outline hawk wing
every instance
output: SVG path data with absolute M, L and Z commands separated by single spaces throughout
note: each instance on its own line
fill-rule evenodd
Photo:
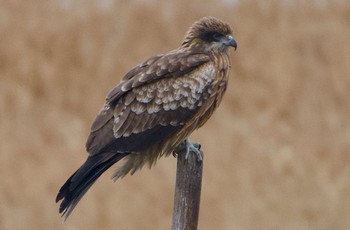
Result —
M 135 67 L 128 72 L 124 77 L 121 83 L 111 90 L 106 99 L 106 104 L 96 118 L 91 128 L 91 132 L 86 144 L 87 151 L 92 155 L 108 151 L 117 152 L 140 152 L 160 142 L 178 131 L 189 119 L 193 117 L 207 95 L 203 92 L 205 88 L 211 82 L 204 79 L 209 79 L 215 76 L 215 66 L 208 64 L 210 57 L 206 54 L 184 52 L 178 53 L 175 52 L 164 55 L 154 56 L 142 64 Z M 204 76 L 198 78 L 197 75 Z

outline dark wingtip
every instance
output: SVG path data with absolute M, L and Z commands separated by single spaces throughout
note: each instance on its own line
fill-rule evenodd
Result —
M 99 177 L 102 173 L 114 164 L 125 156 L 125 154 L 111 154 L 107 153 L 94 156 L 90 156 L 82 166 L 69 178 L 61 188 L 58 193 L 56 199 L 56 203 L 62 200 L 62 201 L 59 207 L 59 212 L 63 216 L 65 221 L 74 209 L 80 200 L 89 189 Z
M 72 181 L 72 178 L 76 175 L 76 171 L 63 185 L 60 189 L 56 197 L 56 203 L 57 203 L 61 200 L 65 198 L 66 200 L 69 193 L 69 188 Z
M 55 201 L 57 203 L 61 200 L 62 200 L 64 196 L 62 192 L 61 193 L 62 188 L 57 195 Z
M 62 187 L 59 191 L 56 197 L 56 203 L 57 203 L 62 200 L 62 201 L 59 207 L 59 213 L 63 215 L 61 216 L 64 216 L 69 208 L 69 207 L 72 202 L 71 196 L 70 196 L 68 188 L 69 188 L 69 184 L 71 183 L 71 178 L 69 178 L 65 184 Z M 66 219 L 68 216 L 65 217 L 65 218 Z

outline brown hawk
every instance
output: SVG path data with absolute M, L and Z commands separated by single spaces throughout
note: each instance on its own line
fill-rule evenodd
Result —
M 194 23 L 186 33 L 183 43 L 179 48 L 168 53 L 155 56 L 131 69 L 117 86 L 111 90 L 107 96 L 105 104 L 93 123 L 86 145 L 89 155 L 86 161 L 67 181 L 62 187 L 57 195 L 56 202 L 63 200 L 58 211 L 67 218 L 82 197 L 103 172 L 121 159 L 125 159 L 124 164 L 114 172 L 113 177 L 114 181 L 130 172 L 132 174 L 147 163 L 150 167 L 154 165 L 159 157 L 173 154 L 180 145 L 185 145 L 188 154 L 190 151 L 199 152 L 187 139 L 192 132 L 203 125 L 213 113 L 220 103 L 227 86 L 230 69 L 230 60 L 227 49 L 231 46 L 236 49 L 237 45 L 229 25 L 213 17 L 205 17 Z

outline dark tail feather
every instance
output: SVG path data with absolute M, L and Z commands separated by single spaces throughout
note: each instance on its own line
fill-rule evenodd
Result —
M 56 202 L 63 200 L 59 208 L 59 212 L 67 219 L 70 214 L 83 196 L 87 191 L 99 177 L 105 171 L 115 163 L 122 159 L 122 158 L 127 155 L 118 153 L 114 154 L 110 153 L 104 153 L 93 156 L 89 156 L 85 163 L 69 178 L 61 188 L 56 198 Z

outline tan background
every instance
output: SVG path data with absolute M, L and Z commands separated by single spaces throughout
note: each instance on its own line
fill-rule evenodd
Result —
M 350 221 L 350 1 L 236 1 L 235 5 L 227 1 L 99 1 L 47 0 L 9 1 L 1 0 L 0 8 L 0 229 L 170 229 L 171 221 L 176 159 L 172 157 L 161 159 L 152 170 L 144 169 L 115 183 L 110 180 L 111 170 L 107 171 L 81 201 L 67 222 L 63 225 L 54 200 L 59 187 L 86 159 L 84 146 L 91 122 L 103 104 L 105 95 L 129 69 L 152 55 L 166 52 L 179 46 L 188 27 L 200 17 L 210 15 L 218 17 L 232 25 L 239 49 L 232 53 L 233 71 L 227 94 L 220 108 L 204 128 L 195 133 L 192 138 L 201 142 L 205 151 L 204 174 L 199 229 L 349 229 Z

